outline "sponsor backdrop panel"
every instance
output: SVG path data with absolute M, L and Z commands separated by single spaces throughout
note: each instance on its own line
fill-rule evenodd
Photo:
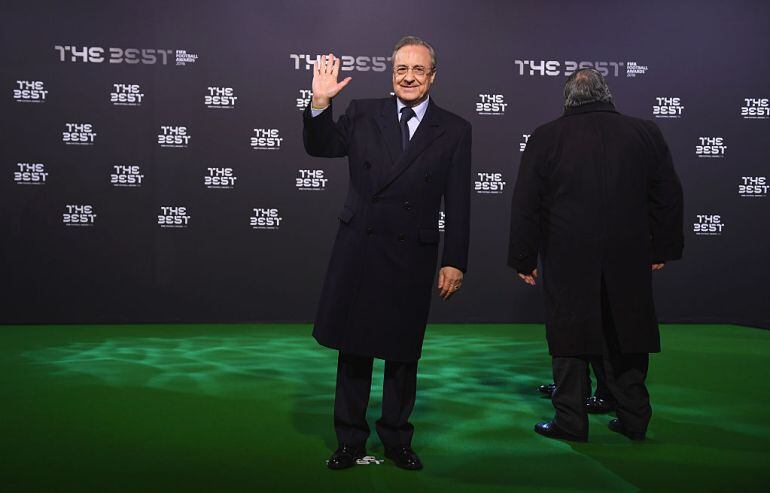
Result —
M 0 189 L 3 293 L 1 323 L 103 322 L 312 321 L 347 184 L 346 160 L 310 158 L 301 147 L 301 112 L 311 99 L 311 62 L 329 50 L 342 57 L 342 74 L 354 79 L 334 103 L 339 115 L 353 98 L 390 95 L 390 49 L 402 34 L 417 34 L 434 44 L 438 54 L 438 78 L 432 94 L 438 103 L 473 122 L 474 132 L 471 262 L 462 293 L 448 303 L 435 301 L 430 319 L 435 322 L 541 322 L 542 293 L 517 282 L 505 263 L 510 199 L 521 155 L 534 128 L 561 113 L 563 79 L 579 67 L 595 67 L 606 75 L 620 112 L 656 121 L 666 136 L 685 189 L 686 257 L 656 275 L 656 301 L 661 320 L 672 322 L 735 322 L 768 327 L 768 297 L 770 112 L 766 52 L 770 6 L 765 2 L 656 2 L 630 6 L 609 2 L 451 2 L 427 0 L 404 9 L 374 1 L 284 2 L 138 2 L 7 2 L 0 6 Z

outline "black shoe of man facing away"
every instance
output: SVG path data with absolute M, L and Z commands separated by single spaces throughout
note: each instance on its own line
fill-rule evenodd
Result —
M 550 397 L 552 396 L 554 392 L 556 387 L 555 383 L 549 383 L 551 384 L 546 384 L 538 386 L 538 391 L 542 394 L 547 396 Z
M 534 430 L 537 433 L 548 438 L 579 442 L 587 442 L 587 435 L 575 435 L 564 430 L 553 421 L 551 422 L 542 422 L 535 425 Z
M 595 395 L 588 398 L 585 403 L 587 413 L 598 414 L 603 414 L 611 412 L 616 409 L 616 403 L 614 400 L 604 399 L 598 397 Z
M 611 420 L 608 424 L 609 429 L 614 432 L 621 434 L 633 441 L 642 441 L 646 439 L 646 432 L 635 432 L 627 430 L 623 424 L 619 419 L 616 418 Z

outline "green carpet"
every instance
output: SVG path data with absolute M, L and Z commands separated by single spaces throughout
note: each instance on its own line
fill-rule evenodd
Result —
M 649 383 L 654 413 L 646 443 L 633 443 L 605 428 L 609 416 L 591 416 L 590 443 L 576 444 L 545 439 L 531 431 L 535 422 L 552 418 L 550 402 L 536 393 L 536 386 L 550 381 L 550 365 L 541 325 L 438 325 L 429 327 L 419 371 L 417 404 L 412 420 L 416 427 L 414 446 L 426 465 L 422 472 L 401 471 L 388 462 L 336 472 L 325 469 L 325 460 L 336 445 L 331 414 L 337 353 L 316 345 L 306 325 L 135 325 L 127 326 L 0 326 L 0 491 L 5 492 L 221 492 L 238 491 L 443 492 L 697 491 L 701 492 L 770 491 L 770 331 L 733 326 L 666 326 L 662 328 L 663 353 L 652 356 Z M 369 415 L 371 425 L 378 416 L 383 364 L 377 361 Z M 382 458 L 382 448 L 373 432 L 369 452 Z

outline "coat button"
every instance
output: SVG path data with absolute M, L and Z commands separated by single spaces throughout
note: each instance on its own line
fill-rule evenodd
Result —
M 374 228 L 372 227 L 367 227 L 366 230 L 367 235 L 371 236 L 374 232 Z
M 412 205 L 409 201 L 405 201 L 403 205 L 406 210 L 408 211 L 412 210 L 413 206 Z
M 404 233 L 400 233 L 398 236 L 398 241 L 402 242 L 406 240 L 406 235 Z
M 430 173 L 426 173 L 425 177 L 425 181 L 427 182 L 431 182 L 432 177 Z
M 364 163 L 364 167 L 367 169 L 370 169 L 371 167 L 371 163 L 367 161 L 367 162 Z
M 372 204 L 373 203 L 377 203 L 379 199 L 379 197 L 375 196 L 374 195 L 371 199 Z

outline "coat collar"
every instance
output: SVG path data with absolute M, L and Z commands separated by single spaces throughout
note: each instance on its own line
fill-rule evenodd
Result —
M 405 151 L 401 151 L 401 134 L 396 113 L 393 108 L 396 106 L 395 97 L 384 100 L 380 113 L 376 119 L 392 161 L 392 166 L 381 174 L 380 180 L 377 186 L 377 192 L 384 189 L 406 170 L 423 151 L 435 140 L 444 133 L 443 123 L 441 115 L 442 111 L 430 97 L 425 114 Z
M 614 106 L 612 102 L 592 102 L 579 106 L 575 107 L 565 108 L 563 116 L 569 116 L 577 114 L 592 112 L 613 112 L 618 113 Z

